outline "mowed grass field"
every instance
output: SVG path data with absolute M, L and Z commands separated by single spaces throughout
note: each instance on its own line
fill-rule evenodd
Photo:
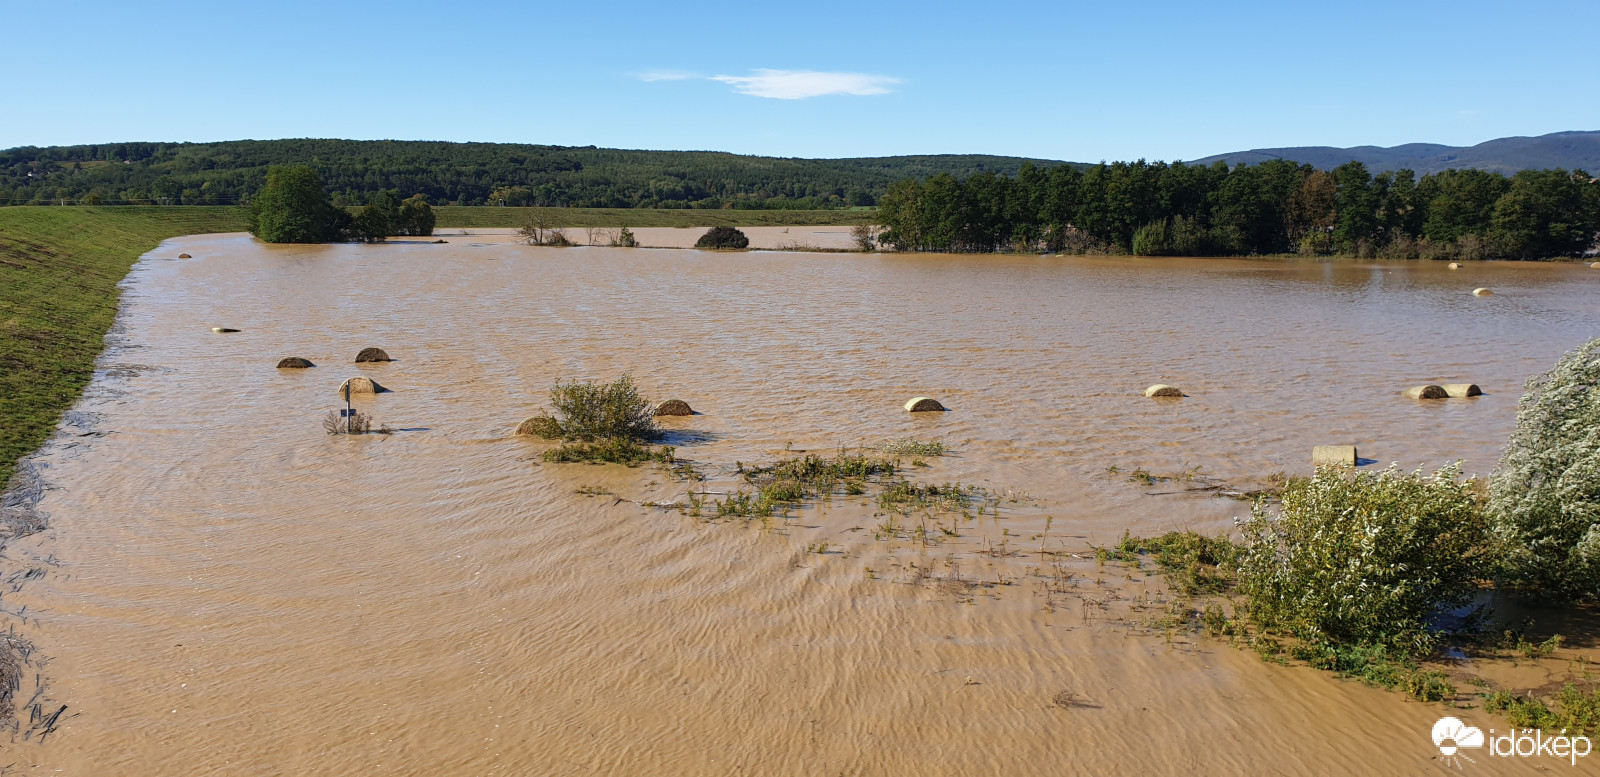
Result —
M 42 445 L 91 380 L 96 359 L 104 347 L 104 337 L 114 321 L 119 299 L 118 285 L 137 259 L 167 238 L 191 234 L 247 231 L 247 212 L 237 207 L 184 206 L 180 207 L 116 206 L 112 207 L 0 207 L 0 487 L 9 482 L 17 461 Z M 554 227 L 663 227 L 852 225 L 870 220 L 872 210 L 787 211 L 598 209 L 543 209 Z M 524 226 L 536 208 L 436 207 L 437 229 Z

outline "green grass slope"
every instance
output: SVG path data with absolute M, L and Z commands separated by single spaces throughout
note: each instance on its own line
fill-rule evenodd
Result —
M 140 255 L 156 247 L 165 238 L 189 234 L 246 230 L 246 214 L 232 207 L 87 207 L 83 208 L 0 208 L 0 485 L 9 481 L 17 461 L 46 442 L 63 412 L 75 402 L 92 377 L 95 363 L 118 308 L 118 285 Z

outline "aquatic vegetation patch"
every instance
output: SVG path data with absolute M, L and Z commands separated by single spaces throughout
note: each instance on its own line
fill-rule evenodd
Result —
M 798 506 L 807 500 L 826 500 L 842 489 L 846 495 L 863 494 L 869 482 L 893 479 L 900 470 L 897 460 L 842 450 L 832 457 L 810 454 L 782 460 L 770 466 L 748 466 L 736 462 L 736 470 L 754 490 L 740 490 L 715 503 L 717 517 L 765 518 Z
M 1512 725 L 1519 728 L 1540 729 L 1548 731 L 1563 730 L 1570 735 L 1588 735 L 1600 733 L 1600 686 L 1590 681 L 1586 688 L 1576 683 L 1567 683 L 1553 695 L 1550 704 L 1532 695 L 1521 696 L 1502 690 L 1488 694 L 1484 700 L 1484 709 L 1489 712 L 1503 713 Z
M 944 455 L 949 451 L 942 441 L 935 440 L 923 441 L 908 436 L 887 441 L 878 446 L 878 450 L 891 455 L 929 457 L 936 457 Z

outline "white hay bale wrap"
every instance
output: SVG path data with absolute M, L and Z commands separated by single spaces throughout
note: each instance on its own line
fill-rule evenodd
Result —
M 1352 445 L 1334 445 L 1330 446 L 1314 446 L 1312 454 L 1313 465 L 1331 465 L 1353 467 L 1357 465 L 1358 457 L 1356 446 Z
M 1450 384 L 1443 384 L 1442 387 L 1450 398 L 1463 398 L 1479 396 L 1483 393 L 1477 384 L 1469 383 L 1454 383 Z
M 367 377 L 360 376 L 350 378 L 342 383 L 339 390 L 340 396 L 344 398 L 347 388 L 350 395 L 385 393 L 391 391 Z
M 1450 396 L 1444 387 L 1430 384 L 1407 389 L 1403 392 L 1404 396 L 1413 399 L 1443 399 Z

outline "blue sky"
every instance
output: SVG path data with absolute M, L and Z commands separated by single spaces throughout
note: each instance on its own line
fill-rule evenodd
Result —
M 1187 159 L 1253 147 L 1433 142 L 1464 146 L 1497 137 L 1600 127 L 1599 68 L 1588 39 L 1600 25 L 1600 2 L 1234 2 L 733 3 L 711 2 L 590 3 L 396 2 L 146 3 L 8 3 L 4 48 L 10 72 L 0 113 L 0 147 L 122 141 L 310 137 L 433 139 L 660 149 L 705 149 L 780 156 L 830 157 L 936 153 L 987 153 L 1070 160 Z

